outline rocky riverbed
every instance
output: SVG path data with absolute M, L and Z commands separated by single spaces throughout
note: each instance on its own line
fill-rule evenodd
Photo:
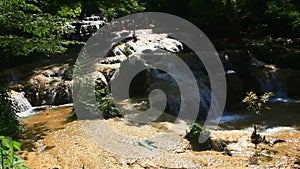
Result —
M 300 168 L 300 133 L 299 128 L 285 127 L 279 127 L 267 129 L 260 132 L 274 145 L 259 144 L 258 148 L 254 150 L 254 146 L 250 141 L 250 136 L 253 128 L 248 128 L 240 130 L 215 130 L 210 132 L 214 140 L 221 140 L 227 143 L 227 152 L 207 151 L 193 151 L 188 142 L 184 137 L 187 126 L 183 123 L 177 125 L 167 121 L 153 122 L 147 125 L 137 126 L 131 124 L 122 119 L 118 118 L 107 120 L 97 120 L 89 121 L 83 120 L 70 122 L 70 117 L 72 117 L 72 107 L 57 107 L 48 109 L 42 113 L 22 119 L 25 129 L 21 140 L 24 150 L 21 154 L 26 160 L 27 165 L 34 169 L 47 168 L 72 168 L 77 169 L 88 168 L 92 169 L 99 168 Z M 141 140 L 147 140 L 150 142 L 127 142 L 119 138 L 113 141 L 111 135 L 100 140 L 94 138 L 101 137 L 102 133 L 109 133 L 98 126 L 107 125 L 115 132 L 121 135 Z M 149 152 L 155 153 L 148 156 L 141 154 L 135 157 L 130 155 L 130 152 Z M 160 142 L 152 137 L 160 134 L 168 135 L 168 138 L 161 137 Z M 171 132 L 166 132 L 169 128 Z M 126 145 L 129 147 L 121 147 Z

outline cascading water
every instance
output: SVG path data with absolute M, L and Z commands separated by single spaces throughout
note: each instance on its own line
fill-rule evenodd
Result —
M 53 105 L 55 103 L 55 99 L 58 91 L 59 85 L 58 85 L 51 91 L 51 95 L 49 96 L 51 96 L 50 101 L 50 105 Z
M 168 99 L 167 110 L 170 114 L 178 115 L 180 109 L 184 111 L 186 105 L 183 104 L 181 108 L 180 106 L 181 102 L 185 103 L 189 103 L 189 100 L 195 98 L 187 97 L 189 98 L 184 98 L 180 96 L 180 92 L 178 92 L 179 89 L 175 80 L 173 79 L 178 79 L 185 83 L 191 83 L 191 77 L 188 77 L 180 72 L 176 65 L 169 63 L 168 66 L 169 70 L 168 73 L 160 71 L 156 69 L 151 69 L 150 74 L 152 76 L 149 81 L 151 82 L 150 87 L 153 89 L 157 87 L 162 88 L 166 94 Z M 211 104 L 215 105 L 211 112 L 210 119 L 217 120 L 218 116 L 217 110 L 216 107 L 218 107 L 218 102 L 211 99 L 213 94 L 209 87 L 208 78 L 201 65 L 195 62 L 191 61 L 190 66 L 193 73 L 197 81 L 199 92 L 200 101 L 199 106 L 200 104 L 200 109 L 198 117 L 199 120 L 203 120 L 206 118 L 207 114 L 211 107 L 210 106 Z M 184 54 L 183 58 L 184 57 L 193 57 L 193 54 Z M 173 76 L 169 75 L 172 74 Z
M 274 96 L 269 100 L 272 102 L 290 102 L 294 101 L 292 99 L 288 97 L 280 80 L 277 75 L 276 69 L 273 67 L 270 68 L 266 67 L 259 67 L 254 74 L 260 85 L 260 92 L 264 93 L 267 92 L 273 92 L 274 94 Z
M 275 102 L 293 102 L 293 100 L 287 96 L 287 95 L 280 79 L 278 78 L 277 73 L 277 68 L 273 65 L 268 65 L 263 62 L 258 60 L 248 51 L 249 54 L 251 58 L 251 65 L 255 66 L 256 68 L 254 74 L 260 85 L 260 92 L 262 93 L 269 92 L 273 92 L 274 96 L 268 101 Z
M 54 87 L 52 89 L 49 96 L 50 101 L 49 104 L 52 105 L 57 105 L 69 103 L 72 103 L 72 84 L 70 82 L 66 81 L 62 81 L 62 82 L 58 84 Z
M 29 101 L 25 98 L 23 93 L 19 92 L 11 91 L 10 94 L 10 96 L 12 103 L 13 108 L 16 113 L 19 113 L 24 112 L 32 108 L 32 107 Z

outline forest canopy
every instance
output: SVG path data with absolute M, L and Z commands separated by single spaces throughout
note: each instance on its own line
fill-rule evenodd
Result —
M 266 1 L 258 0 L 242 0 L 238 1 L 228 0 L 188 0 L 184 1 L 180 0 L 116 0 L 112 1 L 106 0 L 25 0 L 2 0 L 0 3 L 0 50 L 1 60 L 18 56 L 37 56 L 44 55 L 49 56 L 66 52 L 69 45 L 77 44 L 75 40 L 70 39 L 68 35 L 75 31 L 74 29 L 66 29 L 65 25 L 75 20 L 79 21 L 85 17 L 94 14 L 102 14 L 111 19 L 134 13 L 145 11 L 162 12 L 173 14 L 186 19 L 190 21 L 196 25 L 211 38 L 216 39 L 254 39 L 277 38 L 297 38 L 300 34 L 300 1 L 296 0 L 270 0 Z

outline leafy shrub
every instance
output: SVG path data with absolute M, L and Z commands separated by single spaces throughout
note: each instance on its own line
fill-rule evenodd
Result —
M 30 168 L 22 164 L 26 161 L 19 156 L 20 155 L 15 154 L 14 150 L 16 150 L 20 151 L 21 149 L 21 145 L 19 142 L 13 141 L 13 139 L 11 137 L 7 136 L 0 136 L 0 165 L 1 169 L 28 169 Z
M 122 116 L 119 109 L 116 107 L 115 106 L 113 102 L 113 99 L 108 87 L 104 87 L 106 88 L 98 89 L 96 87 L 96 99 L 99 104 L 99 108 L 102 113 L 103 118 L 107 119 L 110 118 L 118 117 L 122 117 Z
M 129 46 L 126 42 L 125 45 L 125 47 L 122 52 L 127 56 L 131 55 L 132 53 L 132 51 L 130 49 L 130 44 Z
M 213 148 L 212 145 L 212 141 L 210 136 L 210 132 L 202 127 L 201 125 L 197 123 L 193 123 L 190 128 L 190 130 L 185 137 L 188 139 L 193 149 L 197 151 L 208 150 Z M 199 142 L 199 139 L 200 137 L 205 138 L 209 138 L 202 143 Z
M 11 106 L 11 101 L 9 100 L 8 91 L 6 87 L 4 87 L 0 86 L 0 131 L 1 135 L 6 135 L 15 138 L 18 136 L 19 132 L 19 122 L 16 115 Z
M 271 92 L 264 93 L 263 95 L 259 96 L 257 96 L 257 94 L 251 91 L 252 92 L 247 93 L 247 95 L 243 100 L 242 102 L 245 103 L 248 111 L 255 113 L 258 115 L 263 109 L 271 109 L 265 105 L 271 96 L 275 95 Z M 266 139 L 259 134 L 257 133 L 258 124 L 253 124 L 254 130 L 250 137 L 253 144 L 255 144 L 255 149 L 256 149 L 258 144 L 262 142 L 263 142 L 267 143 Z
M 258 114 L 264 109 L 268 109 L 270 108 L 266 106 L 266 104 L 270 97 L 274 96 L 275 95 L 271 92 L 265 93 L 263 95 L 259 96 L 257 96 L 257 94 L 251 91 L 252 92 L 247 93 L 247 95 L 243 100 L 242 102 L 245 104 L 248 111 L 253 112 L 257 114 Z

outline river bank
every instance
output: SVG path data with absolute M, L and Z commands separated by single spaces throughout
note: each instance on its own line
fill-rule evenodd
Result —
M 117 118 L 108 120 L 95 120 L 91 121 L 81 120 L 69 121 L 72 114 L 72 107 L 69 106 L 65 107 L 60 107 L 50 108 L 38 114 L 22 119 L 25 130 L 21 137 L 21 141 L 23 145 L 22 157 L 26 158 L 26 164 L 34 169 L 49 168 L 72 168 L 76 169 L 89 168 L 93 169 L 98 168 L 300 168 L 300 133 L 299 128 L 285 127 L 279 127 L 264 129 L 259 132 L 272 142 L 279 139 L 284 141 L 271 146 L 260 144 L 256 150 L 250 140 L 250 136 L 253 128 L 246 128 L 239 130 L 225 130 L 223 129 L 211 131 L 212 138 L 216 140 L 221 140 L 228 142 L 227 147 L 231 154 L 229 155 L 224 152 L 208 151 L 203 151 L 199 152 L 191 150 L 187 140 L 184 137 L 185 131 L 179 131 L 187 126 L 183 126 L 177 132 L 173 132 L 167 143 L 174 147 L 163 153 L 148 157 L 141 157 L 137 158 L 127 157 L 108 151 L 91 138 L 104 131 L 98 128 L 89 133 L 84 126 L 92 126 L 96 124 L 107 124 L 119 133 L 136 138 L 149 139 L 156 134 L 166 131 L 166 129 L 174 127 L 175 124 L 168 122 L 154 122 L 148 125 L 140 126 L 130 125 L 122 119 Z M 128 151 L 136 151 L 144 147 L 131 145 L 135 149 L 125 148 Z M 120 140 L 110 140 L 110 138 L 105 138 L 104 142 L 113 143 Z M 150 151 L 155 151 L 160 148 L 158 143 L 154 142 L 158 146 Z M 117 145 L 111 145 L 111 147 L 117 147 Z M 119 145 L 124 145 L 120 141 Z

